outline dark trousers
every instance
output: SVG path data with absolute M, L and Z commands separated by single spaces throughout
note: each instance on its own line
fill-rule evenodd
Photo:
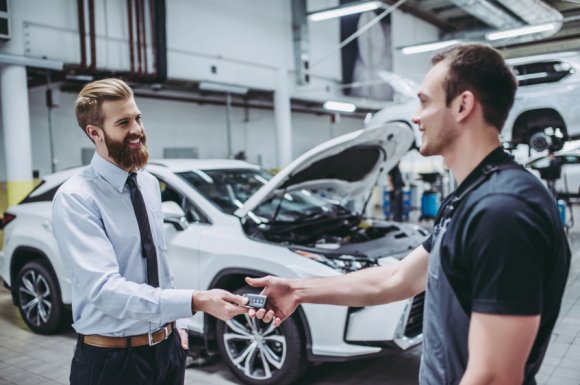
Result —
M 146 346 L 119 348 L 102 348 L 83 344 L 81 338 L 78 340 L 71 366 L 70 385 L 184 385 L 185 363 L 188 351 L 182 348 L 179 334 L 175 330 L 168 339 L 154 346 Z

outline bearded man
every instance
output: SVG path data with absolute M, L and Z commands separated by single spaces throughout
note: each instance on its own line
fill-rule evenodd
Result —
M 183 384 L 188 345 L 187 332 L 180 326 L 197 311 L 204 311 L 224 321 L 246 312 L 247 299 L 222 290 L 197 291 L 175 289 L 167 259 L 159 183 L 155 177 L 143 169 L 149 159 L 142 116 L 129 86 L 121 80 L 110 78 L 89 83 L 81 91 L 76 101 L 75 112 L 80 127 L 97 147 L 90 165 L 64 183 L 56 193 L 53 203 L 52 228 L 65 264 L 71 273 L 73 325 L 79 336 L 71 366 L 70 384 Z

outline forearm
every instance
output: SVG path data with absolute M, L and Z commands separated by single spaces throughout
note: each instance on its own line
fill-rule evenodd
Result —
M 425 289 L 426 275 L 429 253 L 420 245 L 400 262 L 390 265 L 364 269 L 356 272 L 340 276 L 324 278 L 310 278 L 291 281 L 292 292 L 299 297 L 299 301 L 305 303 L 320 303 L 351 306 L 368 306 L 391 302 L 408 298 L 417 294 Z
M 522 384 L 523 380 L 523 373 L 497 373 L 487 370 L 482 370 L 477 372 L 468 368 L 465 373 L 459 385 L 515 385 Z
M 351 306 L 367 306 L 390 302 L 401 299 L 401 289 L 396 278 L 396 270 L 394 266 L 376 267 L 370 268 L 356 272 L 334 277 L 300 279 L 291 281 L 292 290 L 302 303 L 318 303 Z

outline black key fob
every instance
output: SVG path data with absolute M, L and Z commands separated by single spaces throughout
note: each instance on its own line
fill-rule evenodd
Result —
M 249 308 L 253 308 L 257 309 L 264 308 L 266 304 L 267 300 L 267 296 L 256 294 L 246 293 L 243 295 L 249 299 L 248 304 L 244 305 Z

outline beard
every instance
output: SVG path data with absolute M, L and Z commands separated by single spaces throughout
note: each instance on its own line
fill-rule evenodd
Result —
M 148 150 L 146 146 L 146 136 L 144 132 L 140 135 L 127 135 L 123 141 L 117 141 L 112 138 L 103 130 L 105 142 L 109 155 L 117 164 L 126 169 L 135 170 L 143 168 L 146 164 L 148 160 Z M 141 145 L 139 149 L 131 149 L 129 145 L 129 141 L 140 138 Z
M 424 156 L 443 155 L 443 152 L 450 147 L 454 143 L 458 134 L 456 129 L 447 128 L 452 125 L 445 123 L 440 126 L 445 128 L 440 128 L 437 133 L 432 131 L 425 134 L 422 145 L 420 146 L 419 153 Z M 430 139 L 427 135 L 431 135 Z

